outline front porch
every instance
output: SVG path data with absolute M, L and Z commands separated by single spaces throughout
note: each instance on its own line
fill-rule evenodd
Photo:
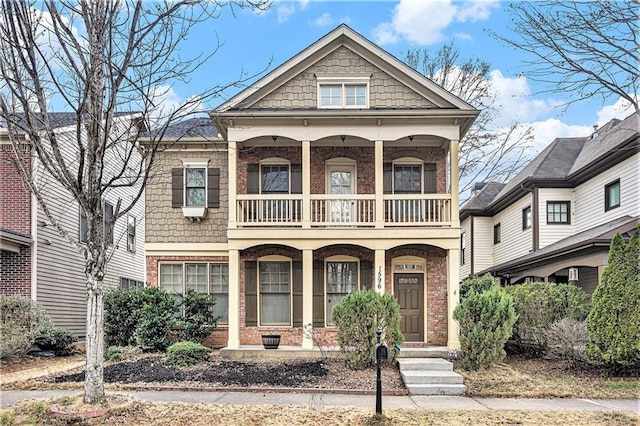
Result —
M 256 345 L 242 345 L 236 349 L 225 347 L 220 350 L 220 357 L 224 359 L 237 360 L 270 360 L 275 359 L 279 360 L 288 359 L 337 359 L 341 357 L 340 348 L 336 346 L 315 347 L 310 349 L 305 349 L 299 346 L 288 345 L 286 346 L 279 346 L 278 349 L 266 349 L 262 346 Z M 410 346 L 406 347 L 402 345 L 398 358 L 438 358 L 447 359 L 449 350 L 444 346 L 432 346 L 418 347 Z

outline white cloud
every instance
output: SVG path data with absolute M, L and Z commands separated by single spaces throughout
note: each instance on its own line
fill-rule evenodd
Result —
M 451 25 L 457 22 L 473 22 L 487 19 L 492 9 L 498 5 L 498 0 L 453 2 L 449 0 L 428 1 L 422 0 L 401 0 L 394 9 L 392 18 L 390 22 L 383 22 L 373 29 L 373 40 L 379 44 L 388 44 L 396 42 L 401 38 L 420 45 L 427 45 L 439 42 L 444 38 L 444 31 Z
M 202 100 L 194 97 L 186 98 L 181 96 L 170 86 L 169 85 L 158 86 L 148 95 L 156 107 L 150 107 L 148 113 L 150 117 L 151 121 L 164 121 L 168 116 L 176 111 L 180 110 L 177 116 L 185 116 L 194 112 L 203 110 Z
M 629 101 L 621 97 L 612 105 L 606 105 L 601 108 L 597 113 L 598 120 L 596 125 L 601 126 L 605 124 L 614 118 L 622 119 L 625 118 L 634 112 L 634 108 Z M 640 95 L 636 95 L 636 99 L 640 96 Z
M 322 27 L 332 25 L 335 21 L 331 16 L 329 13 L 325 13 L 310 22 L 315 26 Z
M 293 5 L 289 4 L 284 4 L 279 6 L 278 6 L 276 10 L 277 12 L 277 19 L 278 23 L 283 23 L 289 20 L 291 16 L 295 13 L 295 8 Z
M 590 135 L 593 130 L 590 126 L 572 125 L 563 122 L 556 118 L 549 118 L 543 121 L 539 121 L 530 123 L 534 130 L 534 135 L 533 150 L 537 153 L 550 144 L 555 138 L 572 137 L 584 137 Z

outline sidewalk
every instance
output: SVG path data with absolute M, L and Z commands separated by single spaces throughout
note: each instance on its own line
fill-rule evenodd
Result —
M 478 398 L 447 396 L 383 396 L 382 401 L 383 410 L 396 408 L 411 409 L 427 409 L 498 410 L 568 411 L 618 411 L 640 415 L 640 399 L 632 400 L 596 400 L 572 398 L 557 399 Z M 226 404 L 269 405 L 294 405 L 318 408 L 333 406 L 370 407 L 375 410 L 375 395 L 357 395 L 310 393 L 270 393 L 248 392 L 203 392 L 181 391 L 122 391 L 135 396 L 139 401 Z M 47 399 L 80 393 L 78 390 L 28 391 L 18 391 L 2 390 L 0 394 L 0 408 L 4 409 L 20 401 L 30 399 Z

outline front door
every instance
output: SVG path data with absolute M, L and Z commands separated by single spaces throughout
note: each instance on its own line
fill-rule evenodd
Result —
M 394 274 L 394 293 L 400 307 L 401 321 L 401 330 L 407 342 L 424 342 L 424 279 L 423 274 Z
M 330 166 L 328 176 L 329 177 L 328 186 L 329 194 L 342 196 L 354 193 L 355 182 L 354 178 L 355 170 L 353 166 Z M 329 207 L 329 221 L 337 223 L 348 223 L 352 221 L 354 216 L 352 200 L 347 197 L 343 197 L 338 199 L 330 200 Z

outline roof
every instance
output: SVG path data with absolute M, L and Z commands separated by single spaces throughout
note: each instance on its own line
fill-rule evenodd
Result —
M 48 112 L 47 115 L 50 122 L 53 128 L 61 128 L 77 124 L 77 114 L 73 112 Z M 26 113 L 17 113 L 16 116 L 20 126 L 23 127 L 26 125 L 25 120 Z M 124 112 L 115 112 L 116 117 L 135 114 L 137 113 L 133 111 L 128 111 Z M 35 130 L 44 130 L 45 127 L 40 119 L 35 123 Z M 0 117 L 0 127 L 7 128 L 5 118 Z
M 640 216 L 632 217 L 627 215 L 563 239 L 534 252 L 529 253 L 515 260 L 491 267 L 488 271 L 500 271 L 505 274 L 510 269 L 514 269 L 529 264 L 545 261 L 550 258 L 559 256 L 597 245 L 609 246 L 614 236 L 618 233 L 624 234 L 632 232 L 640 223 Z
M 482 210 L 487 208 L 495 198 L 501 190 L 505 187 L 505 183 L 492 182 L 488 182 L 479 190 L 477 190 L 461 208 L 460 211 L 467 210 Z
M 190 119 L 181 121 L 171 124 L 165 128 L 156 129 L 141 135 L 142 138 L 155 138 L 160 137 L 169 140 L 192 139 L 203 139 L 208 140 L 221 138 L 218 130 L 209 117 L 196 117 Z

